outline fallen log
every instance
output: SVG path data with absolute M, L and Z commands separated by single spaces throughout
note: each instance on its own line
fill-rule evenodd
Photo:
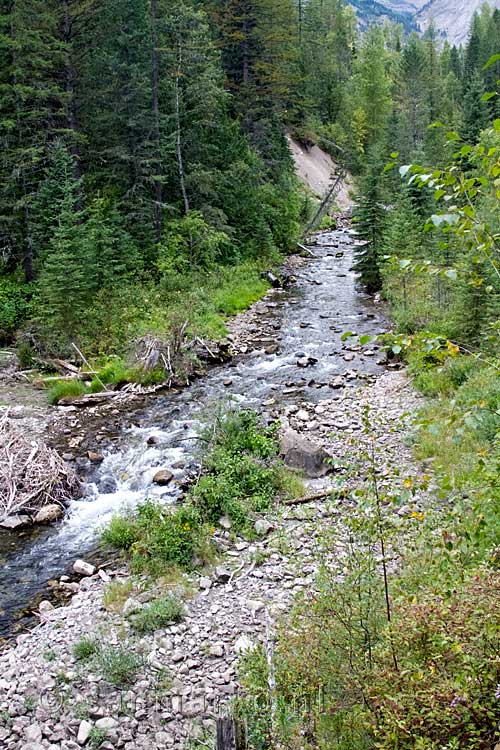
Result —
M 315 257 L 314 252 L 301 243 L 297 243 L 297 247 L 304 253 L 305 253 L 311 257 Z
M 302 504 L 306 504 L 313 501 L 318 500 L 324 499 L 330 496 L 335 494 L 336 497 L 344 497 L 344 493 L 338 493 L 335 488 L 330 488 L 329 490 L 323 491 L 310 495 L 297 498 L 293 498 L 285 501 L 284 505 L 290 506 Z
M 96 405 L 107 402 L 115 398 L 119 398 L 124 396 L 124 391 L 107 391 L 97 393 L 85 394 L 78 396 L 65 396 L 58 401 L 58 405 L 63 406 L 72 406 L 83 407 Z

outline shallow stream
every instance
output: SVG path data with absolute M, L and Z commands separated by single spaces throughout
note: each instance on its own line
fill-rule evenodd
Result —
M 90 478 L 83 497 L 72 501 L 66 519 L 58 525 L 22 535 L 0 533 L 0 639 L 27 622 L 24 608 L 46 589 L 48 581 L 66 573 L 75 559 L 81 557 L 88 559 L 95 553 L 99 532 L 113 514 L 125 506 L 133 506 L 147 497 L 160 497 L 166 502 L 174 502 L 181 491 L 178 484 L 196 463 L 199 446 L 197 428 L 209 409 L 224 399 L 232 398 L 244 405 L 268 413 L 286 404 L 330 398 L 333 392 L 329 385 L 336 376 L 350 374 L 345 386 L 356 385 L 360 376 L 381 371 L 380 352 L 353 352 L 341 342 L 341 333 L 347 330 L 375 334 L 386 328 L 383 312 L 357 288 L 351 267 L 354 239 L 347 229 L 321 233 L 312 249 L 314 256 L 298 274 L 297 283 L 288 291 L 276 290 L 259 305 L 266 330 L 272 329 L 278 352 L 267 354 L 271 342 L 265 334 L 257 348 L 226 365 L 214 368 L 203 378 L 184 390 L 155 396 L 147 405 L 130 412 L 122 422 L 118 439 Z M 152 478 L 159 468 L 171 470 L 178 481 L 164 488 L 153 485 Z M 298 367 L 297 360 L 304 356 L 316 359 L 316 363 L 305 368 Z M 147 444 L 153 435 L 156 443 Z

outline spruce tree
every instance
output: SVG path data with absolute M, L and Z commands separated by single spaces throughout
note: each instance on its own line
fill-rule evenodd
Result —
M 57 174 L 61 180 L 57 188 L 58 215 L 46 247 L 40 260 L 40 268 L 37 286 L 37 304 L 38 318 L 51 348 L 62 353 L 66 350 L 71 341 L 77 340 L 85 325 L 85 313 L 97 288 L 95 249 L 85 241 L 85 226 L 83 213 L 77 210 L 77 197 L 80 191 L 80 182 L 74 175 L 74 168 L 72 158 L 67 149 L 60 148 L 56 151 L 54 163 L 46 178 L 45 187 L 54 185 L 53 175 Z
M 54 0 L 12 0 L 4 5 L 5 9 L 0 17 L 0 239 L 4 252 L 10 263 L 22 262 L 27 282 L 35 277 L 36 231 L 32 211 L 32 206 L 44 168 L 51 139 L 62 130 L 65 123 L 64 89 L 60 81 L 60 71 L 64 69 L 64 45 L 59 37 L 59 4 Z
M 384 228 L 386 213 L 386 209 L 382 199 L 383 166 L 377 152 L 369 154 L 366 169 L 366 173 L 361 183 L 361 189 L 357 198 L 355 211 L 353 217 L 353 224 L 357 237 L 361 244 L 355 248 L 353 269 L 359 274 L 359 279 L 368 292 L 372 293 L 380 290 L 382 283 L 381 268 L 383 249 Z

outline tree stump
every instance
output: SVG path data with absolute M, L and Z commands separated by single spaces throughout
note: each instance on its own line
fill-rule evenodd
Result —
M 219 717 L 216 724 L 217 736 L 216 750 L 245 750 L 247 746 L 245 728 L 243 723 L 230 717 Z

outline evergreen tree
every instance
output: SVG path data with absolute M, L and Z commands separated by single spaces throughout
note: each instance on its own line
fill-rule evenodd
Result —
M 353 269 L 358 273 L 361 282 L 368 292 L 372 293 L 378 291 L 382 287 L 381 262 L 383 251 L 384 228 L 386 216 L 386 209 L 383 202 L 382 188 L 383 178 L 383 166 L 379 156 L 376 152 L 371 152 L 368 157 L 366 173 L 361 183 L 361 189 L 357 198 L 355 211 L 353 215 L 353 223 L 357 237 L 361 244 L 355 249 Z
M 353 79 L 351 83 L 352 91 L 353 109 L 359 109 L 358 119 L 363 123 L 363 132 L 358 140 L 363 150 L 383 142 L 392 106 L 390 88 L 390 81 L 387 68 L 388 64 L 388 54 L 386 50 L 384 37 L 382 29 L 378 27 L 373 27 L 364 36 L 360 50 L 355 62 Z
M 0 235 L 4 253 L 11 263 L 22 262 L 27 282 L 33 280 L 35 273 L 35 227 L 32 212 L 32 206 L 46 161 L 48 146 L 54 134 L 60 133 L 64 124 L 64 90 L 60 83 L 60 71 L 64 69 L 64 46 L 59 38 L 59 4 L 54 0 L 11 0 L 5 3 L 0 19 Z
M 464 140 L 469 143 L 476 143 L 478 139 L 480 132 L 487 126 L 489 118 L 488 106 L 482 99 L 484 92 L 484 83 L 479 73 L 474 72 L 466 87 L 463 103 L 463 109 L 461 130 L 461 134 Z
M 46 185 L 54 184 L 52 175 L 57 174 L 62 178 L 62 182 L 58 185 L 57 196 L 59 207 L 57 222 L 41 259 L 37 288 L 39 319 L 42 324 L 53 349 L 63 352 L 72 340 L 77 340 L 84 326 L 85 313 L 97 288 L 95 248 L 85 241 L 85 226 L 82 213 L 77 210 L 76 199 L 80 189 L 79 181 L 74 176 L 74 171 L 68 151 L 60 149 L 56 152 L 52 173 L 47 174 Z

